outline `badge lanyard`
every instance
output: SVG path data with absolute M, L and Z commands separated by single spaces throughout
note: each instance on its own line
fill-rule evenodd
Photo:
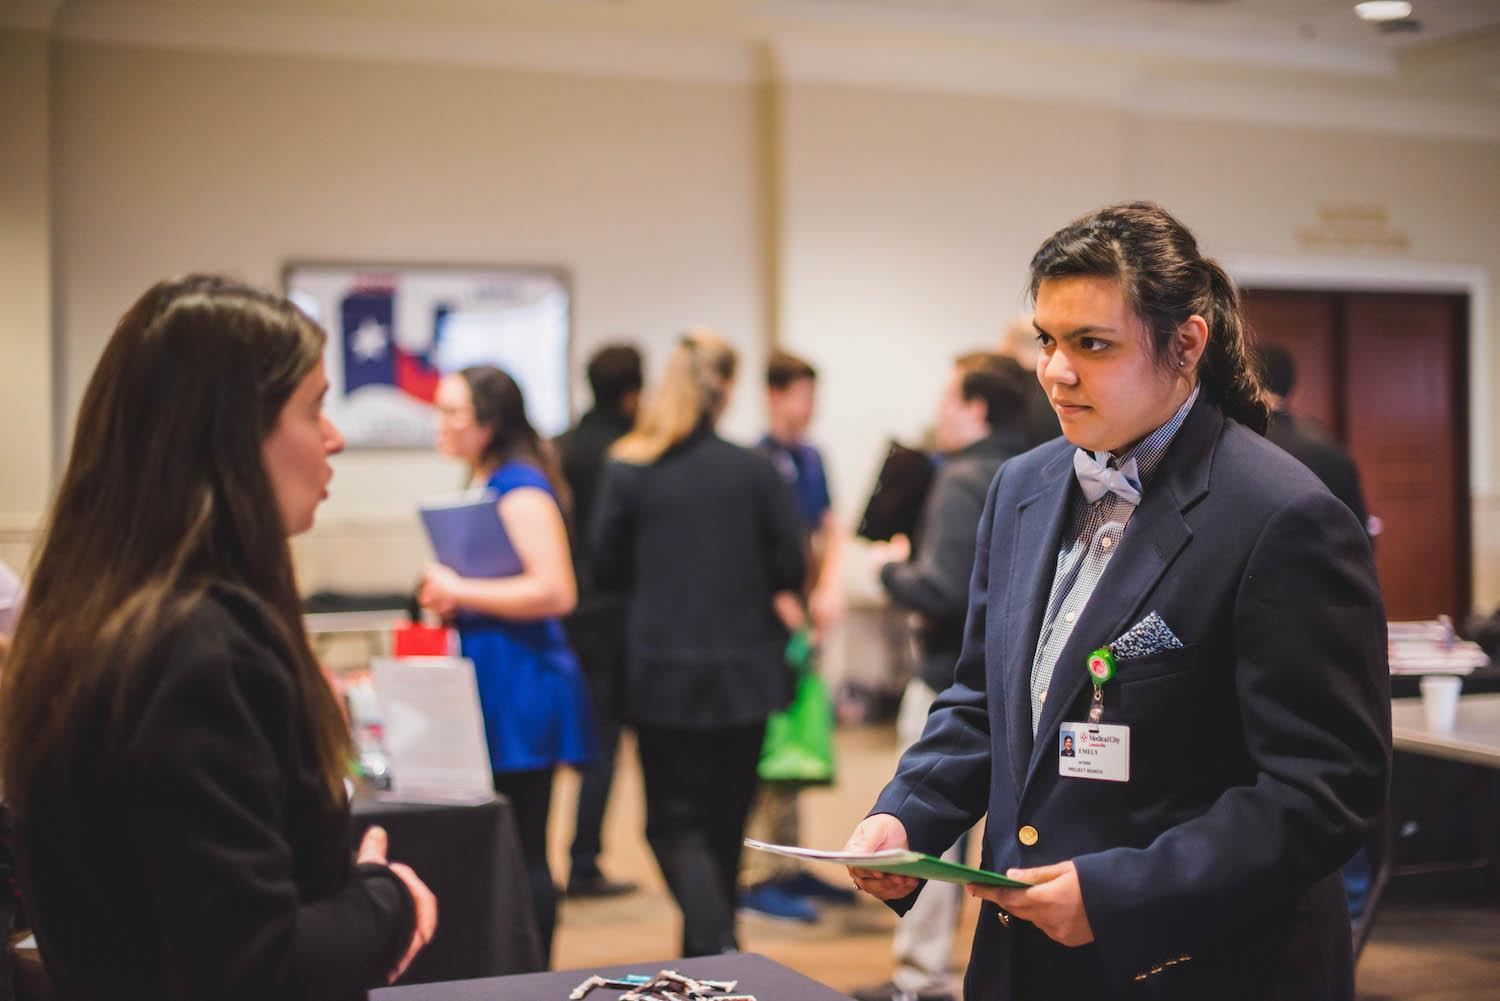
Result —
M 1093 686 L 1093 701 L 1088 713 L 1088 721 L 1092 724 L 1101 723 L 1103 712 L 1103 686 L 1114 677 L 1116 668 L 1114 655 L 1108 646 L 1097 648 L 1087 657 L 1087 670 Z

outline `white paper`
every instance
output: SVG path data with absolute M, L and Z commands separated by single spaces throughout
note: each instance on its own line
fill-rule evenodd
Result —
M 379 698 L 392 783 L 392 799 L 476 802 L 488 800 L 493 794 L 492 776 L 473 663 L 467 659 L 446 657 L 411 657 L 403 658 L 371 658 L 374 687 Z
M 830 851 L 767 843 L 746 837 L 742 843 L 747 847 L 783 856 L 807 860 L 824 861 L 856 866 L 877 863 L 909 863 L 922 859 L 920 853 L 908 850 L 890 849 L 873 852 Z

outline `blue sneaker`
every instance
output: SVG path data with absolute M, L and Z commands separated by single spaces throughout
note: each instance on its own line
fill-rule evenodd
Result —
M 856 902 L 857 892 L 851 887 L 841 887 L 823 880 L 804 870 L 786 878 L 774 881 L 774 885 L 794 896 L 822 900 L 841 905 L 851 905 Z
M 744 890 L 740 895 L 739 908 L 769 918 L 807 923 L 815 923 L 818 919 L 818 913 L 812 902 L 805 897 L 795 896 L 776 884 L 767 882 Z

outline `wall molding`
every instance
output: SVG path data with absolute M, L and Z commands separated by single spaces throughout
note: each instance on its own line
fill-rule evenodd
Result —
M 63 0 L 7 0 L 6 4 L 0 7 L 0 29 L 13 29 L 29 31 L 48 31 L 52 26 Z
M 595 77 L 625 77 L 745 85 L 757 78 L 756 47 L 746 42 L 720 39 L 514 29 L 481 20 L 368 14 L 358 16 L 271 9 L 205 9 L 183 6 L 87 3 L 70 4 L 57 19 L 56 33 L 66 41 L 196 50 L 215 50 L 562 73 Z
M 494 20 L 375 14 L 356 16 L 321 12 L 75 0 L 55 15 L 57 0 L 21 0 L 35 22 L 41 15 L 65 41 L 161 48 L 271 54 L 749 86 L 769 78 L 784 85 L 831 85 L 1102 105 L 1140 115 L 1500 142 L 1500 105 L 1392 95 L 1393 76 L 1379 59 L 1358 65 L 1320 63 L 1318 68 L 1339 73 L 1320 83 L 1285 84 L 1276 67 L 1241 58 L 1235 76 L 1188 70 L 1173 52 L 1140 46 L 1110 47 L 1088 35 L 989 31 L 935 40 L 930 33 L 911 41 L 795 34 L 792 22 L 772 20 L 768 27 L 742 26 L 711 35 L 590 32 L 509 28 Z M 1262 79 L 1246 79 L 1246 64 L 1261 71 Z M 1351 80 L 1368 82 L 1368 94 L 1353 88 Z
M 1494 443 L 1491 341 L 1491 293 L 1489 272 L 1479 267 L 1399 260 L 1244 255 L 1223 257 L 1223 264 L 1237 284 L 1267 288 L 1397 292 L 1459 292 L 1468 296 L 1468 369 L 1470 498 L 1475 510 L 1496 491 L 1493 451 Z

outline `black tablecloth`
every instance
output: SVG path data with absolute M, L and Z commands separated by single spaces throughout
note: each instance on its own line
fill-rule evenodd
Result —
M 690 976 L 719 980 L 738 980 L 737 993 L 752 994 L 762 1001 L 848 1001 L 848 997 L 761 955 L 743 953 L 690 959 L 658 960 L 606 967 L 407 987 L 396 987 L 373 991 L 371 1001 L 567 1001 L 569 992 L 590 975 L 654 974 L 663 969 L 671 969 Z M 601 988 L 589 994 L 587 1001 L 615 1001 L 621 991 Z
M 1491 665 L 1475 669 L 1472 673 L 1463 677 L 1462 693 L 1467 694 L 1500 693 L 1500 665 Z M 1391 697 L 1419 697 L 1421 675 L 1391 675 Z
M 399 803 L 357 797 L 353 808 L 355 845 L 369 826 L 378 824 L 388 830 L 391 860 L 409 864 L 438 897 L 439 923 L 435 936 L 402 977 L 401 985 L 535 972 L 543 968 L 538 937 L 532 915 L 521 852 L 510 804 L 502 797 L 477 805 Z

